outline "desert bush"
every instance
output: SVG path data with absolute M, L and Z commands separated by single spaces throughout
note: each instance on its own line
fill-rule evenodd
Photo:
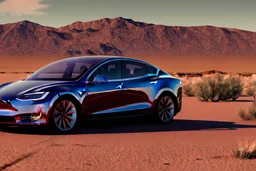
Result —
M 195 96 L 201 101 L 205 101 L 206 103 L 209 99 L 210 95 L 210 90 L 205 80 L 203 80 L 199 82 L 195 85 Z
M 220 85 L 219 92 L 219 100 L 226 101 L 231 98 L 232 93 L 231 92 L 231 85 L 229 81 L 225 80 L 223 83 L 223 84 Z
M 244 109 L 240 109 L 238 112 L 239 117 L 240 117 L 244 120 L 249 120 L 256 119 L 256 106 L 253 102 L 250 107 L 249 105 L 249 107 L 247 113 Z
M 248 112 L 249 116 L 250 116 L 254 119 L 256 119 L 256 108 L 255 104 L 253 104 L 249 107 Z
M 199 82 L 195 85 L 195 94 L 198 99 L 202 101 L 206 101 L 210 100 L 213 102 L 217 102 L 221 100 L 226 101 L 230 99 L 235 100 L 242 94 L 243 90 L 243 84 L 242 80 L 238 77 L 231 76 L 224 79 L 223 75 L 218 73 L 211 77 L 204 78 Z
M 250 143 L 248 141 L 244 143 L 243 143 L 242 147 L 238 147 L 238 148 L 234 153 L 235 157 L 241 159 L 255 159 L 256 157 L 256 142 Z
M 194 87 L 193 89 L 193 85 L 190 81 L 189 83 L 185 84 L 183 87 L 184 94 L 188 96 L 189 97 L 195 96 Z
M 251 96 L 255 95 L 254 94 L 255 91 L 256 93 L 256 81 L 252 81 L 254 82 L 249 82 L 245 89 L 245 91 L 246 95 Z
M 227 89 L 228 93 L 227 97 L 229 95 L 230 97 L 228 98 L 231 98 L 234 102 L 243 92 L 243 83 L 241 79 L 242 78 L 231 76 L 225 79 L 225 83 L 223 84 L 227 84 L 229 87 Z
M 256 92 L 253 96 L 253 102 L 255 106 L 256 104 Z
M 246 109 L 240 109 L 238 112 L 238 116 L 244 120 L 252 120 L 252 117 L 251 119 L 250 115 L 247 114 L 245 110 Z
M 214 102 L 220 101 L 219 100 L 219 95 L 221 87 L 223 83 L 224 78 L 222 74 L 216 74 L 212 77 L 210 77 L 206 78 L 206 82 L 209 87 L 209 91 L 210 91 L 209 95 L 209 99 Z

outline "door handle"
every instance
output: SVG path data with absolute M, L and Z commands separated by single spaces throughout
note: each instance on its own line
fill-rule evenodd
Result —
M 115 88 L 117 88 L 122 89 L 123 87 L 123 83 L 122 83 Z
M 157 84 L 158 81 L 151 81 L 150 84 Z

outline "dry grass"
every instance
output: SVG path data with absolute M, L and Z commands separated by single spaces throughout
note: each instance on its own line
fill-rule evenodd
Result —
M 256 106 L 254 103 L 248 108 L 247 113 L 245 109 L 240 109 L 238 112 L 238 116 L 244 120 L 252 120 L 256 119 Z
M 252 120 L 253 118 L 249 115 L 246 113 L 245 109 L 240 109 L 238 112 L 238 116 L 244 120 Z
M 235 157 L 241 159 L 256 159 L 256 141 L 252 142 L 251 142 L 247 140 L 248 141 L 241 142 L 238 144 L 238 148 L 234 153 Z

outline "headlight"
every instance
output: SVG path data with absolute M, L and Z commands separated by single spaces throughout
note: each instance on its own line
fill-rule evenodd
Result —
M 16 99 L 23 101 L 28 100 L 41 100 L 45 98 L 46 98 L 46 96 L 50 93 L 48 92 L 37 92 L 33 93 L 28 93 L 20 96 Z

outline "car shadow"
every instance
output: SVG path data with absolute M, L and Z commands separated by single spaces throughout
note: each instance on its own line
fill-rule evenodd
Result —
M 235 130 L 245 128 L 256 128 L 256 125 L 237 124 L 234 122 L 219 121 L 199 120 L 177 119 L 167 124 L 159 124 L 149 119 L 141 118 L 139 119 L 121 119 L 109 120 L 87 121 L 83 122 L 80 127 L 73 131 L 68 133 L 68 135 L 81 134 L 104 134 L 127 133 L 131 133 L 162 132 L 185 131 L 190 131 L 213 130 Z M 48 129 L 40 128 L 34 128 L 25 127 L 27 128 L 22 127 L 18 128 L 8 127 L 0 128 L 0 131 L 5 132 L 19 134 L 24 134 L 47 135 L 57 135 L 59 134 Z

